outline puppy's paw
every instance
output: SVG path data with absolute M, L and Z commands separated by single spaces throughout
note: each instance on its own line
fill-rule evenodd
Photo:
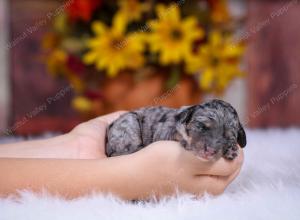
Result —
M 238 155 L 238 148 L 236 144 L 234 144 L 230 145 L 227 149 L 226 148 L 223 155 L 225 159 L 232 160 L 234 160 Z

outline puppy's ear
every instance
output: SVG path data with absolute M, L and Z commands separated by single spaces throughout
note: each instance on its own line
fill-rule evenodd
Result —
M 247 143 L 246 134 L 244 130 L 244 129 L 241 124 L 239 124 L 239 128 L 237 140 L 238 144 L 243 148 L 245 147 Z
M 176 122 L 185 123 L 185 124 L 189 122 L 191 120 L 192 116 L 195 111 L 197 107 L 197 105 L 195 105 L 190 107 L 189 107 L 181 111 L 177 114 L 176 113 L 175 118 Z

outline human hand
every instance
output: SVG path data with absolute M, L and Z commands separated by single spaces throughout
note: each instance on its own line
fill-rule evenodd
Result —
M 120 171 L 124 175 L 123 179 L 128 178 L 128 183 L 132 183 L 126 185 L 126 189 L 127 197 L 142 199 L 151 197 L 154 194 L 157 198 L 168 195 L 173 195 L 177 190 L 182 192 L 189 193 L 200 196 L 205 192 L 215 195 L 221 194 L 231 182 L 238 174 L 241 168 L 244 159 L 242 149 L 239 147 L 239 155 L 234 161 L 229 161 L 222 158 L 215 162 L 205 161 L 182 148 L 179 143 L 170 141 L 162 141 L 154 143 L 143 149 L 131 155 L 125 155 L 128 161 L 124 162 Z
M 68 135 L 72 136 L 75 144 L 75 148 L 77 152 L 77 159 L 99 159 L 106 158 L 105 149 L 105 138 L 106 130 L 107 126 L 115 120 L 121 115 L 127 111 L 119 111 L 113 113 L 102 116 L 80 124 L 73 129 Z

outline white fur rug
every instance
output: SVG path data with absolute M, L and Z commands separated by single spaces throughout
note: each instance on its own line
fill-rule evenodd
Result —
M 22 220 L 27 219 L 34 220 L 47 219 L 51 220 L 62 219 L 68 219 L 72 220 L 81 219 L 97 220 L 120 219 L 182 219 L 186 220 L 193 219 L 234 220 L 253 219 L 274 220 L 300 220 L 300 129 L 296 129 L 282 130 L 274 129 L 272 130 L 248 130 L 248 144 L 245 150 L 245 163 L 240 175 L 228 188 L 222 196 L 214 197 L 206 196 L 200 200 L 196 200 L 186 195 L 182 195 L 162 201 L 137 204 L 127 203 L 112 197 L 99 195 L 95 195 L 77 199 L 72 201 L 66 201 L 56 197 L 52 197 L 46 194 L 38 195 L 23 191 L 21 199 L 14 201 L 11 199 L 0 199 L 0 220 L 16 219 Z

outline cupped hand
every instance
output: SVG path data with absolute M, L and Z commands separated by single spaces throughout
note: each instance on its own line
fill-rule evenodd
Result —
M 173 195 L 178 191 L 192 194 L 200 196 L 205 192 L 215 195 L 223 193 L 226 188 L 238 174 L 241 168 L 244 158 L 242 149 L 239 147 L 239 155 L 234 161 L 229 161 L 222 158 L 215 162 L 211 162 L 200 159 L 190 152 L 181 147 L 179 143 L 171 141 L 162 141 L 154 143 L 139 151 L 129 156 L 129 161 L 127 162 L 129 169 L 125 172 L 129 179 L 133 184 L 126 186 L 129 192 L 132 191 L 136 193 L 136 197 L 143 199 L 149 197 L 153 194 L 159 197 L 169 195 Z
M 120 111 L 105 115 L 80 124 L 71 131 L 68 135 L 72 136 L 76 143 L 75 142 L 77 153 L 77 159 L 99 159 L 106 158 L 105 149 L 105 139 L 106 129 L 108 125 L 118 118 L 118 117 L 123 114 L 127 111 Z

